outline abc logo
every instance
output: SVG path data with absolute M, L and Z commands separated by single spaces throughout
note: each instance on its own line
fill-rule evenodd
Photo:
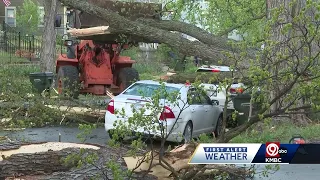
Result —
M 284 155 L 288 153 L 287 149 L 285 148 L 280 148 L 280 143 L 278 142 L 276 143 L 266 143 L 266 157 L 280 157 L 280 155 Z
M 278 152 L 280 155 L 283 154 L 287 154 L 288 153 L 286 148 L 280 148 Z

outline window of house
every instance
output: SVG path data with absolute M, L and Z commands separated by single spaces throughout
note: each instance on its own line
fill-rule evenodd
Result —
M 39 27 L 44 27 L 44 18 L 45 12 L 44 11 L 44 7 L 41 6 L 38 8 L 39 12 Z
M 16 27 L 16 7 L 5 7 L 5 21 L 9 26 Z

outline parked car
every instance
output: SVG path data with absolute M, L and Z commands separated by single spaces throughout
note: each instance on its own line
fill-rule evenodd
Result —
M 197 137 L 203 133 L 210 133 L 214 132 L 217 137 L 220 133 L 222 125 L 222 117 L 223 111 L 221 106 L 217 105 L 217 101 L 211 101 L 205 92 L 200 92 L 190 85 L 184 84 L 165 83 L 166 91 L 170 93 L 177 92 L 179 97 L 175 103 L 170 103 L 166 98 L 160 99 L 160 103 L 164 110 L 157 115 L 158 122 L 155 123 L 154 126 L 160 126 L 161 124 L 165 126 L 165 136 L 172 130 L 172 132 L 166 140 L 173 142 L 185 142 Z M 135 82 L 120 94 L 116 96 L 109 102 L 105 116 L 105 129 L 112 138 L 112 133 L 115 128 L 114 124 L 117 119 L 125 123 L 128 123 L 128 119 L 133 116 L 133 110 L 131 104 L 138 108 L 144 106 L 147 102 L 146 98 L 150 98 L 161 86 L 159 82 L 148 80 L 144 80 Z M 151 134 L 157 137 L 161 137 L 161 133 L 158 129 L 156 132 L 146 131 L 143 126 L 131 131 L 147 134 Z M 124 109 L 126 117 L 121 117 L 114 112 L 116 111 L 120 111 Z M 149 115 L 152 113 L 150 109 L 146 108 L 145 116 Z
M 209 84 L 205 83 L 200 84 L 203 85 L 209 97 L 214 100 L 218 100 L 220 105 L 223 106 L 225 102 L 227 94 L 226 89 L 225 87 L 220 87 L 219 81 L 218 83 Z M 230 72 L 232 72 L 231 71 L 230 67 L 226 66 L 202 66 L 198 68 L 196 72 L 219 73 Z M 235 83 L 234 81 L 229 90 L 229 95 L 235 96 L 235 95 L 243 93 L 245 88 L 245 84 L 236 82 Z M 228 103 L 228 109 L 234 109 L 234 107 L 232 101 Z
M 211 100 L 217 100 L 222 108 L 224 108 L 225 102 L 227 97 L 227 93 L 232 97 L 234 97 L 238 95 L 243 93 L 245 88 L 245 84 L 236 82 L 235 83 L 234 81 L 229 90 L 229 92 L 226 92 L 226 87 L 221 87 L 220 83 L 216 82 L 211 84 L 205 83 L 200 84 L 204 89 Z M 232 70 L 227 66 L 213 66 L 215 65 L 207 66 L 206 65 L 199 67 L 196 71 L 196 72 L 203 73 L 230 73 Z M 230 118 L 230 116 L 235 110 L 234 103 L 233 101 L 229 101 L 227 105 L 228 114 Z M 229 122 L 230 126 L 235 126 L 233 125 L 237 123 L 230 123 Z

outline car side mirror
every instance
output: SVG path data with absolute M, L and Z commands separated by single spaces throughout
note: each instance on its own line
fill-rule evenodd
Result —
M 219 101 L 217 100 L 211 100 L 213 106 L 214 105 L 219 105 Z

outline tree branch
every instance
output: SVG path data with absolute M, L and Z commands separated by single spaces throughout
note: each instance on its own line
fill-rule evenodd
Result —
M 239 126 L 238 127 L 231 130 L 226 133 L 224 138 L 222 139 L 219 138 L 217 141 L 218 143 L 229 142 L 230 140 L 243 132 L 252 125 L 260 121 L 260 119 L 258 115 L 254 115 L 256 116 L 251 117 L 250 121 L 246 122 L 246 123 Z M 286 113 L 292 113 L 295 111 L 297 111 L 303 109 L 307 109 L 311 108 L 311 105 L 305 105 L 296 108 L 288 109 L 282 109 L 278 110 L 278 111 L 263 115 L 264 118 L 268 118 L 285 113 L 286 111 L 290 111 Z
M 183 33 L 193 37 L 206 44 L 211 45 L 217 48 L 220 48 L 224 50 L 232 50 L 230 45 L 227 44 L 228 40 L 233 42 L 233 40 L 212 34 L 205 30 L 194 25 L 179 21 L 173 20 L 159 20 L 161 21 L 150 19 L 141 18 L 136 21 L 150 26 L 152 26 L 158 28 L 159 28 L 170 31 L 175 31 Z

